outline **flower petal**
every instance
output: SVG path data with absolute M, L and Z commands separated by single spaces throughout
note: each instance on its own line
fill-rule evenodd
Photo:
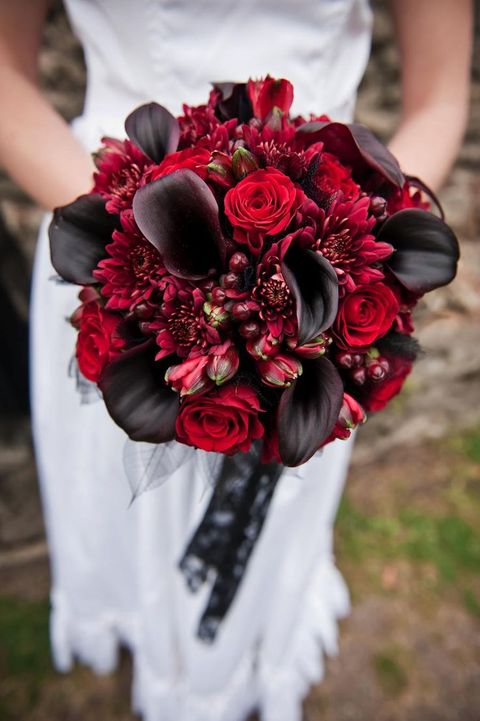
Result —
M 309 342 L 332 325 L 337 314 L 338 302 L 338 280 L 336 272 L 328 260 L 317 252 L 292 244 L 288 250 L 281 265 L 283 276 L 295 300 L 299 335 L 298 344 L 302 345 Z
M 212 269 L 220 270 L 223 265 L 225 246 L 220 227 L 217 203 L 213 194 L 205 182 L 189 169 L 179 169 L 139 189 L 134 197 L 133 204 L 134 219 L 145 237 L 158 249 L 168 270 L 178 277 L 186 279 L 200 279 L 206 277 Z
M 396 250 L 386 264 L 402 285 L 412 292 L 421 294 L 447 284 L 455 277 L 459 255 L 459 246 L 455 235 L 449 226 L 441 219 L 426 211 L 418 209 L 406 209 L 397 212 L 386 220 L 380 230 L 377 240 L 389 243 Z
M 132 440 L 156 443 L 162 443 L 175 439 L 175 424 L 179 407 L 178 395 L 164 383 L 163 377 L 167 364 L 154 361 L 155 352 L 153 343 L 148 341 L 121 354 L 106 366 L 99 381 L 99 385 L 108 411 L 113 419 L 128 435 Z
M 355 175 L 362 174 L 369 170 L 375 171 L 391 184 L 402 188 L 405 180 L 396 159 L 368 128 L 360 124 L 354 123 L 348 125 L 336 122 L 328 122 L 314 121 L 300 126 L 297 130 L 297 137 L 307 139 L 311 142 L 323 142 L 325 150 L 337 156 L 341 162 L 352 167 Z
M 82 285 L 94 284 L 98 282 L 92 275 L 93 270 L 97 267 L 99 261 L 106 257 L 105 246 L 111 241 L 113 232 L 117 225 L 118 217 L 108 213 L 105 209 L 105 200 L 98 194 L 82 195 L 70 204 L 55 209 L 49 228 L 50 249 L 52 264 L 61 277 L 70 282 Z
M 125 121 L 125 129 L 130 140 L 155 162 L 159 163 L 166 155 L 175 151 L 178 145 L 180 134 L 179 124 L 175 118 L 165 107 L 153 102 L 141 106 L 132 112 Z
M 327 359 L 323 358 L 303 361 L 303 374 L 281 395 L 278 411 L 278 440 L 281 459 L 286 466 L 298 466 L 307 461 L 319 448 L 332 431 L 338 418 L 343 401 L 343 383 L 334 365 Z

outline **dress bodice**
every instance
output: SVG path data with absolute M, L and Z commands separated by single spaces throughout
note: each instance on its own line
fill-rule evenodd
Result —
M 92 144 L 97 145 L 99 134 L 122 134 L 123 118 L 139 103 L 154 100 L 166 106 L 174 114 L 180 114 L 182 101 L 195 105 L 206 101 L 211 81 L 235 80 L 240 81 L 269 74 L 275 77 L 288 77 L 295 86 L 294 113 L 326 113 L 339 120 L 346 120 L 351 116 L 357 88 L 368 60 L 371 36 L 371 13 L 367 0 L 191 0 L 65 0 L 73 27 L 84 48 L 88 79 L 84 113 L 80 125 L 83 135 L 90 135 Z

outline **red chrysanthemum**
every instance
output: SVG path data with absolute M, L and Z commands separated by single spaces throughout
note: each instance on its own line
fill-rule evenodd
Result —
M 279 344 L 286 335 L 290 337 L 297 335 L 297 324 L 294 300 L 281 271 L 282 240 L 271 247 L 258 267 L 256 284 L 251 293 L 252 300 L 258 305 L 258 315 L 266 325 L 269 335 Z M 287 239 L 289 246 L 291 240 Z
M 120 141 L 112 138 L 102 138 L 104 147 L 95 155 L 95 163 L 98 170 L 94 175 L 94 187 L 92 192 L 99 193 L 107 199 L 106 206 L 107 212 L 118 213 L 131 206 L 133 197 L 140 184 L 144 171 L 152 162 L 136 145 L 129 140 Z
M 102 295 L 107 298 L 106 307 L 112 310 L 131 310 L 143 301 L 149 301 L 160 280 L 167 272 L 162 262 L 160 255 L 154 246 L 144 238 L 136 225 L 131 209 L 121 213 L 122 231 L 114 231 L 112 237 L 114 241 L 105 247 L 109 257 L 99 262 L 98 268 L 94 272 L 95 278 L 102 284 L 101 291 Z
M 207 302 L 206 293 L 199 287 L 191 283 L 169 275 L 160 284 L 159 288 L 163 295 L 163 301 L 154 320 L 149 324 L 149 329 L 156 334 L 156 342 L 160 349 L 155 359 L 160 359 L 169 355 L 175 353 L 181 358 L 193 357 L 205 353 L 210 346 L 222 344 L 222 338 L 219 331 L 228 323 L 229 315 L 221 306 L 217 306 Z
M 357 286 L 383 279 L 384 275 L 377 264 L 392 255 L 393 249 L 389 244 L 376 241 L 371 231 L 376 221 L 375 217 L 369 216 L 370 199 L 366 196 L 357 200 L 351 201 L 338 200 L 329 212 L 325 214 L 323 222 L 320 226 L 315 246 L 329 261 L 336 270 L 341 294 L 354 291 Z

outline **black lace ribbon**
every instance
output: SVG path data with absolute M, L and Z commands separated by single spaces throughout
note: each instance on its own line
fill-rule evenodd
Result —
M 208 643 L 213 643 L 219 627 L 234 599 L 247 567 L 252 552 L 262 530 L 276 485 L 284 467 L 276 463 L 264 464 L 260 462 L 260 446 L 254 445 L 249 453 L 225 458 L 210 501 L 203 518 L 193 535 L 179 564 L 190 590 L 196 591 L 214 574 L 214 579 L 209 598 L 198 627 L 198 637 Z

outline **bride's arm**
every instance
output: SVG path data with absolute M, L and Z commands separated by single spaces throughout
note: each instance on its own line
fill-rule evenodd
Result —
M 393 0 L 394 15 L 402 69 L 402 116 L 400 124 L 390 144 L 391 151 L 397 156 L 405 172 L 419 177 L 433 189 L 437 189 L 443 183 L 460 148 L 468 117 L 469 85 L 469 75 L 472 46 L 473 13 L 471 0 Z
M 2 106 L 0 116 L 0 164 L 22 189 L 43 206 L 49 209 L 73 200 L 76 196 L 89 190 L 93 165 L 90 156 L 72 134 L 68 125 L 52 107 L 42 94 L 38 86 L 37 66 L 43 26 L 48 6 L 48 0 L 0 0 L 0 96 Z

